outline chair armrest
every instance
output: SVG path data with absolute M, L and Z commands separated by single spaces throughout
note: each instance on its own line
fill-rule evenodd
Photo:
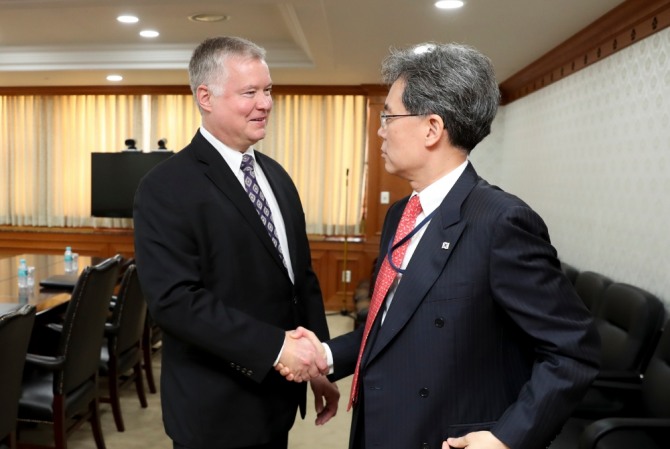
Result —
M 611 390 L 628 391 L 637 392 L 641 391 L 642 386 L 641 381 L 627 381 L 619 379 L 619 380 L 614 379 L 608 380 L 599 380 L 597 379 L 592 383 L 591 387 L 601 391 Z
M 53 371 L 60 370 L 63 366 L 65 361 L 65 357 L 61 356 L 48 356 L 28 353 L 26 356 L 26 363 L 45 369 Z
M 600 439 L 613 431 L 627 429 L 642 429 L 663 428 L 668 429 L 670 426 L 670 419 L 666 418 L 607 418 L 593 422 L 586 427 L 580 436 L 579 443 L 579 449 L 594 449 Z
M 612 381 L 632 383 L 641 383 L 642 377 L 640 373 L 628 371 L 606 370 L 599 372 L 593 384 L 596 385 L 600 382 L 605 381 Z

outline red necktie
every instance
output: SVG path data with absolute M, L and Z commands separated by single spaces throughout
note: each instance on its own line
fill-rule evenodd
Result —
M 372 297 L 368 313 L 353 379 L 348 409 L 348 411 L 356 400 L 358 391 L 359 371 L 362 357 L 370 330 L 391 285 L 394 281 L 397 273 L 390 265 L 385 254 L 384 259 L 376 279 Z M 416 220 L 422 210 L 418 195 L 414 195 L 409 200 L 404 210 L 396 232 L 393 244 L 394 245 L 412 231 L 415 225 Z M 411 239 L 409 239 L 391 253 L 393 262 L 396 267 L 401 267 L 407 248 Z

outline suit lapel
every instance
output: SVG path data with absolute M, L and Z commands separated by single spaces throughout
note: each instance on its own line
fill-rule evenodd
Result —
M 261 167 L 271 187 L 280 209 L 285 228 L 288 245 L 288 250 L 292 263 L 297 263 L 297 256 L 295 252 L 297 244 L 295 237 L 295 230 L 296 224 L 294 220 L 297 214 L 295 213 L 296 209 L 299 205 L 292 204 L 292 202 L 285 187 L 285 182 L 283 172 L 276 169 L 272 164 L 266 163 L 267 156 L 256 151 L 256 160 Z
M 211 144 L 198 132 L 193 140 L 196 157 L 202 165 L 204 174 L 217 188 L 223 195 L 227 197 L 263 244 L 278 264 L 285 270 L 284 265 L 265 228 L 259 218 L 257 212 L 239 181 L 226 162 Z
M 477 182 L 478 177 L 473 167 L 469 163 L 466 169 L 449 192 L 439 207 L 437 212 L 429 224 L 416 249 L 399 284 L 394 296 L 392 304 L 385 318 L 383 326 L 375 326 L 378 334 L 375 338 L 367 360 L 373 359 L 394 337 L 408 322 L 438 277 L 443 272 L 448 261 L 461 236 L 467 225 L 467 221 L 462 219 L 461 214 L 462 205 Z

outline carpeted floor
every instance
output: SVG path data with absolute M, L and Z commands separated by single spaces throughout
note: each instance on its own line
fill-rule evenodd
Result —
M 118 432 L 115 427 L 110 404 L 100 404 L 103 432 L 107 449 L 172 449 L 172 442 L 164 433 L 161 413 L 159 393 L 149 394 L 146 385 L 148 408 L 141 408 L 133 385 L 126 386 L 122 391 L 121 407 L 126 429 L 125 432 Z M 330 422 L 323 426 L 314 425 L 315 416 L 313 395 L 308 398 L 308 413 L 305 419 L 296 418 L 296 423 L 290 434 L 289 448 L 294 449 L 346 449 L 348 445 L 350 416 L 346 411 L 350 386 L 350 378 L 337 382 L 341 393 L 338 413 Z M 68 438 L 68 449 L 96 449 L 90 426 L 87 422 Z M 31 442 L 53 444 L 51 428 L 39 426 L 37 428 L 21 429 L 20 439 Z M 353 319 L 337 314 L 328 316 L 328 321 L 331 335 L 335 336 L 350 331 L 353 327 Z M 160 350 L 153 360 L 154 374 L 158 380 L 160 376 Z
M 126 430 L 121 433 L 116 430 L 109 404 L 101 404 L 101 420 L 107 449 L 172 449 L 172 442 L 164 433 L 161 414 L 159 394 L 149 394 L 147 388 L 148 409 L 141 408 L 133 385 L 128 385 L 123 391 L 121 404 Z M 308 404 L 308 413 L 304 421 L 298 417 L 289 437 L 289 449 L 347 449 L 351 415 L 346 410 L 351 376 L 337 383 L 341 394 L 338 413 L 330 422 L 323 426 L 314 425 L 315 415 L 313 397 L 309 391 Z M 69 437 L 68 442 L 68 449 L 96 449 L 90 426 L 86 423 Z M 331 335 L 335 336 L 350 331 L 353 327 L 353 319 L 337 314 L 327 316 Z M 51 442 L 52 438 L 50 430 L 40 427 L 21 431 L 21 439 L 34 442 Z M 576 435 L 569 435 L 565 432 L 549 448 L 554 449 L 577 449 Z M 160 376 L 160 351 L 153 359 L 154 374 L 158 380 Z

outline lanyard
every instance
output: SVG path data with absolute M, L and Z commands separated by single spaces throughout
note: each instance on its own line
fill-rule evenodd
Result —
M 431 220 L 437 209 L 436 209 L 427 216 L 409 233 L 404 237 L 398 241 L 394 246 L 393 241 L 395 238 L 395 232 L 391 239 L 390 239 L 387 251 L 387 259 L 390 265 L 397 273 L 404 274 L 406 270 L 399 267 L 395 265 L 392 259 L 392 253 L 410 239 L 423 227 Z

